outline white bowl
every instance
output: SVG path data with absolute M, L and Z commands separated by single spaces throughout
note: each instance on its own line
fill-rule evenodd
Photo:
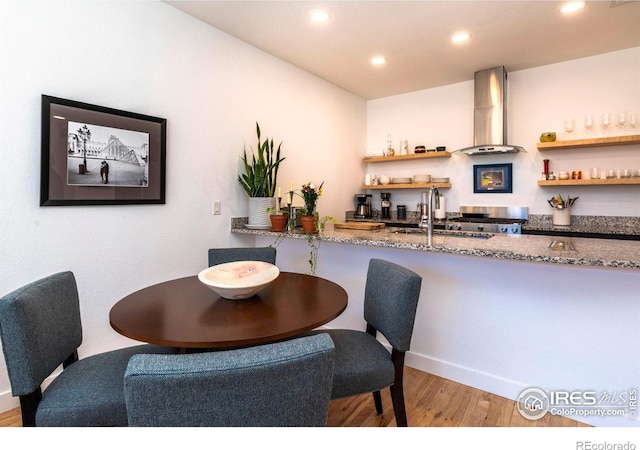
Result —
M 431 182 L 431 175 L 429 174 L 421 174 L 419 175 L 414 175 L 413 178 L 413 182 L 416 183 L 427 183 Z
M 232 300 L 239 299 L 246 299 L 252 297 L 276 279 L 279 275 L 279 270 L 277 266 L 266 262 L 258 261 L 239 261 L 215 265 L 201 271 L 198 275 L 198 280 L 204 284 L 223 298 Z

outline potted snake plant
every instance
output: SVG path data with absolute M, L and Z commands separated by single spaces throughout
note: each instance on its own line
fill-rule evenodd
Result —
M 268 210 L 276 206 L 274 197 L 278 171 L 280 164 L 285 158 L 281 156 L 281 149 L 282 141 L 275 149 L 273 139 L 261 140 L 261 129 L 256 121 L 257 145 L 257 152 L 248 157 L 246 147 L 241 158 L 244 172 L 238 176 L 238 180 L 242 187 L 249 197 L 249 220 L 248 227 L 265 228 L 271 227 Z

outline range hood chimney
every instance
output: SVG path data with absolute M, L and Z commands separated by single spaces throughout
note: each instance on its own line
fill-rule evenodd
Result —
M 462 153 L 472 156 L 482 155 L 516 153 L 520 151 L 526 151 L 521 147 L 507 144 L 507 96 L 507 73 L 503 65 L 493 68 L 475 72 L 474 79 L 474 146 L 456 150 L 455 153 Z

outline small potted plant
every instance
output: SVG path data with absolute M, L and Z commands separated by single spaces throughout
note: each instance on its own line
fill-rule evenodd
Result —
M 275 232 L 280 232 L 285 231 L 287 227 L 288 217 L 288 213 L 279 208 L 275 207 L 271 207 L 266 210 L 268 211 L 271 224 L 271 228 L 270 231 Z
M 255 153 L 249 160 L 245 147 L 242 159 L 244 172 L 238 176 L 238 180 L 249 197 L 249 225 L 264 226 L 268 226 L 269 224 L 267 209 L 274 206 L 274 197 L 278 171 L 280 163 L 286 158 L 280 156 L 282 141 L 275 150 L 273 139 L 269 140 L 268 137 L 263 143 L 261 140 L 261 131 L 258 123 L 256 121 L 256 129 L 258 141 L 257 146 L 257 156 Z
M 307 183 L 302 186 L 300 197 L 301 196 L 305 202 L 304 213 L 301 219 L 303 231 L 307 233 L 317 233 L 317 221 L 318 215 L 316 210 L 317 200 L 322 194 L 322 189 L 324 182 L 316 189 L 315 184 Z

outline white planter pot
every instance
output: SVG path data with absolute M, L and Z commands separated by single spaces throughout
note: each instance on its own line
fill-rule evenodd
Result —
M 565 208 L 563 209 L 553 209 L 553 217 L 552 221 L 554 226 L 571 226 L 571 214 L 569 208 Z
M 275 206 L 275 198 L 271 197 L 249 197 L 249 210 L 248 221 L 249 225 L 258 226 L 270 226 L 271 224 L 269 216 L 270 214 L 267 210 Z

